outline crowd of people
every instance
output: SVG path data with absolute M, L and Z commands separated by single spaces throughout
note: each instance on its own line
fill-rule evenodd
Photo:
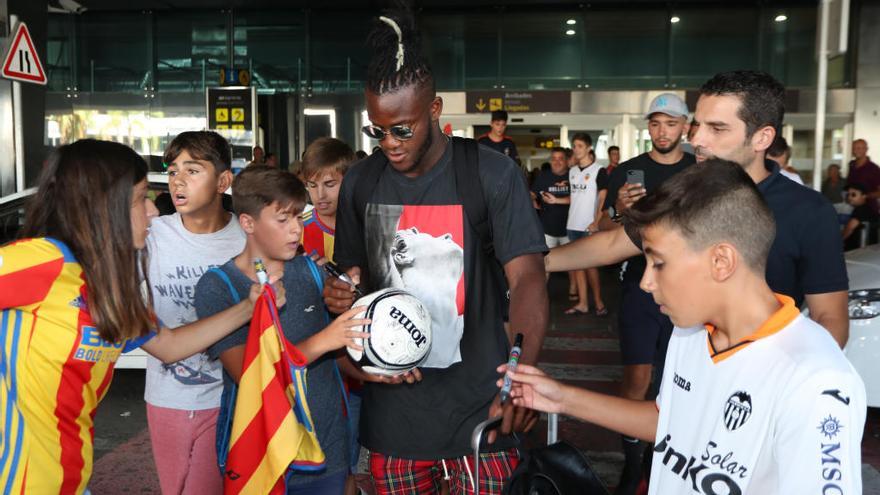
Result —
M 5 493 L 89 493 L 94 412 L 109 387 L 114 363 L 121 353 L 141 346 L 149 355 L 145 397 L 154 458 L 163 494 L 221 493 L 235 386 L 241 379 L 249 320 L 262 287 L 252 261 L 261 258 L 277 295 L 283 334 L 308 360 L 307 401 L 326 463 L 319 472 L 293 472 L 286 478 L 287 494 L 357 494 L 353 476 L 363 446 L 375 488 L 381 494 L 466 493 L 499 494 L 521 464 L 516 433 L 532 429 L 540 411 L 566 414 L 620 432 L 626 461 L 616 494 L 631 494 L 639 488 L 646 445 L 651 444 L 650 493 L 680 493 L 701 485 L 706 493 L 724 485 L 728 493 L 860 492 L 860 446 L 865 414 L 865 388 L 840 349 L 848 341 L 847 281 L 842 248 L 876 229 L 880 168 L 868 158 L 866 141 L 855 141 L 847 179 L 832 165 L 820 193 L 794 181 L 790 147 L 779 135 L 784 115 L 784 87 L 765 72 L 736 71 L 717 74 L 702 86 L 693 112 L 675 93 L 661 94 L 644 111 L 652 150 L 620 163 L 620 148 L 609 147 L 609 165 L 598 164 L 587 132 L 571 135 L 571 148 L 552 148 L 548 165 L 528 185 L 516 163 L 517 147 L 505 133 L 507 113 L 493 112 L 490 132 L 476 142 L 446 135 L 440 125 L 443 107 L 430 66 L 418 47 L 415 23 L 406 12 L 379 18 L 369 40 L 373 51 L 364 95 L 369 121 L 362 131 L 380 144 L 370 156 L 359 156 L 341 140 L 323 137 L 308 145 L 296 174 L 281 169 L 257 146 L 250 166 L 233 176 L 229 142 L 212 131 L 184 132 L 165 151 L 171 210 L 161 216 L 147 195 L 146 162 L 129 147 L 86 139 L 59 147 L 43 171 L 19 240 L 0 248 L 0 344 L 1 479 Z M 552 271 L 569 273 L 569 315 L 608 315 L 597 268 L 621 263 L 621 298 L 616 314 L 625 377 L 618 396 L 600 394 L 556 382 L 537 367 L 550 314 L 546 281 Z M 368 291 L 402 286 L 430 304 L 436 341 L 424 366 L 395 377 L 366 374 L 342 352 L 365 338 L 362 310 L 352 309 L 356 285 Z M 481 475 L 476 485 L 470 438 L 476 425 L 495 415 L 504 418 L 478 459 Z M 519 369 L 505 369 L 512 338 L 509 328 L 524 335 Z M 513 378 L 512 400 L 502 401 L 497 391 L 502 372 Z M 355 283 L 315 273 L 330 260 Z M 831 203 L 842 203 L 844 191 L 853 213 L 842 220 Z

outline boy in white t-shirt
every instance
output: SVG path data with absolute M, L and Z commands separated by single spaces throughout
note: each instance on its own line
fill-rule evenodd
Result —
M 224 210 L 221 198 L 232 182 L 230 147 L 227 141 L 216 132 L 199 131 L 181 133 L 169 145 L 163 158 L 168 167 L 169 191 L 176 213 L 156 218 L 152 224 L 148 243 L 149 255 L 149 277 L 156 313 L 171 329 L 197 320 L 194 304 L 195 286 L 203 274 L 212 267 L 221 265 L 242 251 L 246 239 L 236 216 Z M 145 395 L 152 447 L 162 493 L 186 494 L 222 493 L 222 478 L 218 469 L 215 445 L 215 431 L 223 385 L 221 364 L 201 353 L 170 365 L 148 356 Z
M 592 138 L 587 133 L 576 133 L 571 138 L 574 163 L 569 169 L 569 183 L 570 195 L 561 197 L 545 192 L 541 193 L 541 199 L 548 204 L 569 204 L 567 223 L 566 228 L 569 241 L 574 241 L 599 231 L 599 222 L 603 213 L 601 207 L 604 203 L 607 190 L 608 177 L 605 169 L 596 162 L 592 150 Z M 573 271 L 577 288 L 578 302 L 564 313 L 568 315 L 588 314 L 589 310 L 588 289 L 592 292 L 597 317 L 606 316 L 608 311 L 601 297 L 599 274 L 597 267 Z
M 626 228 L 640 230 L 648 265 L 641 283 L 676 325 L 668 349 L 660 393 L 656 402 L 623 399 L 562 385 L 533 367 L 522 366 L 512 375 L 514 404 L 545 411 L 568 414 L 631 436 L 655 443 L 649 493 L 758 494 L 861 493 L 861 439 L 866 413 L 864 385 L 829 333 L 815 322 L 801 315 L 790 297 L 772 293 L 764 277 L 767 256 L 775 236 L 774 218 L 749 176 L 736 164 L 714 158 L 673 176 L 624 214 Z

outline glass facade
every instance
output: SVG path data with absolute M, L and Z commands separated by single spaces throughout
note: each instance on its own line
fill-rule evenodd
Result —
M 751 6 L 710 5 L 677 9 L 647 4 L 634 8 L 587 8 L 575 10 L 484 10 L 473 12 L 422 11 L 419 18 L 425 53 L 432 62 L 439 90 L 505 89 L 627 89 L 694 88 L 718 71 L 743 68 L 768 70 L 791 88 L 814 86 L 816 10 L 814 6 L 775 8 L 762 3 Z M 299 92 L 306 94 L 333 94 L 361 91 L 368 58 L 365 42 L 373 11 L 302 9 L 230 10 L 127 12 L 88 12 L 78 16 L 52 14 L 49 21 L 48 69 L 51 90 L 91 92 L 200 91 L 207 85 L 216 85 L 222 66 L 250 69 L 254 86 L 264 91 Z M 851 86 L 850 65 L 846 57 L 831 64 L 830 82 L 837 86 Z

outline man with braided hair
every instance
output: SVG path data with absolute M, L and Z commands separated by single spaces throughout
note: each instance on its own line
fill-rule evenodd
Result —
M 506 305 L 504 281 L 509 289 L 510 328 L 525 335 L 521 362 L 536 363 L 549 315 L 542 256 L 546 249 L 541 224 L 532 208 L 527 188 L 516 164 L 510 158 L 469 140 L 449 139 L 439 125 L 443 102 L 436 94 L 431 69 L 420 53 L 415 24 L 409 12 L 397 12 L 380 18 L 369 39 L 375 53 L 369 67 L 365 97 L 370 123 L 363 132 L 379 141 L 381 150 L 351 168 L 343 183 L 339 201 L 334 260 L 368 292 L 391 286 L 404 288 L 423 300 L 431 312 L 433 341 L 430 354 L 421 368 L 392 383 L 367 382 L 364 389 L 360 426 L 360 442 L 371 451 L 370 466 L 379 493 L 439 493 L 444 478 L 453 494 L 473 493 L 473 458 L 468 456 L 470 435 L 476 425 L 491 416 L 504 415 L 501 430 L 481 456 L 478 494 L 498 494 L 518 461 L 510 431 L 526 431 L 538 418 L 499 400 L 495 367 L 506 361 L 510 343 L 502 322 Z M 325 302 L 333 312 L 342 312 L 352 304 L 352 287 L 334 278 L 325 286 Z M 491 228 L 491 241 L 487 243 L 473 215 L 470 186 L 483 195 L 485 216 Z M 463 160 L 475 160 L 474 181 L 460 182 Z M 463 261 L 426 262 L 456 251 Z M 369 194 L 362 204 L 358 200 L 361 194 Z

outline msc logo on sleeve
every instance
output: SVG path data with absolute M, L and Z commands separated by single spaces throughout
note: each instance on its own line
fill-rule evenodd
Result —
M 83 326 L 81 329 L 81 337 L 76 349 L 73 357 L 77 360 L 95 363 L 111 363 L 116 361 L 121 353 L 124 343 L 117 344 L 108 342 L 101 338 L 96 327 L 92 326 Z

